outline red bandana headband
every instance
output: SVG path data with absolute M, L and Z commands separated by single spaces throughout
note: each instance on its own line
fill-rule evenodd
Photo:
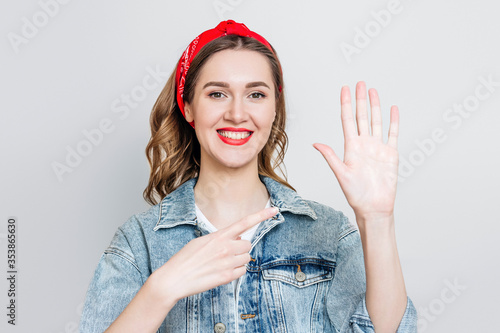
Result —
M 182 55 L 178 64 L 176 75 L 176 97 L 178 105 L 184 117 L 185 117 L 183 95 L 186 76 L 192 61 L 199 51 L 209 42 L 223 36 L 235 34 L 236 35 L 250 37 L 254 38 L 262 43 L 272 51 L 272 47 L 270 45 L 263 37 L 247 28 L 244 24 L 236 22 L 232 20 L 227 20 L 219 23 L 216 28 L 205 31 L 198 36 L 191 42 Z M 194 121 L 189 123 L 194 129 Z

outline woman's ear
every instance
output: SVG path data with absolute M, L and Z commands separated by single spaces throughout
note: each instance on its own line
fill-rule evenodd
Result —
M 187 122 L 191 122 L 194 121 L 194 116 L 193 118 L 192 110 L 189 104 L 187 103 L 185 103 L 184 108 L 185 116 L 185 120 L 186 118 Z

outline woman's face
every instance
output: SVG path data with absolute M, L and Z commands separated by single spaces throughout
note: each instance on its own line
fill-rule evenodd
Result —
M 201 164 L 205 166 L 210 165 L 216 168 L 223 166 L 231 168 L 240 168 L 246 166 L 253 166 L 257 168 L 258 155 L 268 140 L 276 113 L 275 90 L 270 66 L 265 56 L 255 51 L 243 50 L 225 50 L 216 53 L 209 58 L 201 70 L 195 88 L 193 100 L 185 105 L 186 120 L 190 122 L 194 120 L 195 130 L 201 149 Z

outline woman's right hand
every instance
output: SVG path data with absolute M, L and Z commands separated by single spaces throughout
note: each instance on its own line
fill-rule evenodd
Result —
M 251 242 L 240 238 L 241 234 L 254 226 L 278 213 L 278 208 L 271 207 L 246 217 L 230 226 L 209 234 L 192 240 L 173 256 L 166 263 L 153 273 L 149 279 L 154 285 L 154 290 L 159 291 L 158 296 L 177 301 L 185 297 L 199 293 L 230 282 L 244 275 L 246 271 L 245 265 L 250 261 Z
M 244 275 L 246 271 L 245 265 L 251 260 L 249 253 L 252 244 L 246 240 L 241 240 L 240 235 L 254 226 L 278 213 L 278 208 L 272 207 L 248 216 L 230 226 L 207 235 L 192 240 L 151 275 L 132 300 L 118 317 L 107 329 L 105 333 L 150 332 L 156 332 L 159 327 L 172 308 L 182 298 L 208 290 L 220 285 L 226 284 Z

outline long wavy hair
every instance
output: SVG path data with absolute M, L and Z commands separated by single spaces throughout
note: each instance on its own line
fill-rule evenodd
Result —
M 176 102 L 175 77 L 176 70 L 174 69 L 153 107 L 150 118 L 151 132 L 151 137 L 145 151 L 151 168 L 148 184 L 143 194 L 145 200 L 153 206 L 186 181 L 199 175 L 200 165 L 200 145 L 194 130 L 183 116 Z M 189 104 L 194 96 L 194 89 L 203 66 L 212 55 L 223 50 L 249 50 L 259 52 L 267 58 L 271 67 L 275 90 L 276 108 L 276 115 L 268 141 L 258 156 L 258 173 L 271 178 L 296 191 L 287 181 L 286 168 L 283 162 L 288 145 L 288 138 L 285 132 L 286 115 L 283 78 L 280 63 L 275 51 L 271 45 L 272 51 L 254 38 L 235 35 L 228 35 L 216 39 L 205 45 L 194 58 L 190 66 L 185 82 L 184 101 Z M 277 167 L 284 178 L 274 172 Z

